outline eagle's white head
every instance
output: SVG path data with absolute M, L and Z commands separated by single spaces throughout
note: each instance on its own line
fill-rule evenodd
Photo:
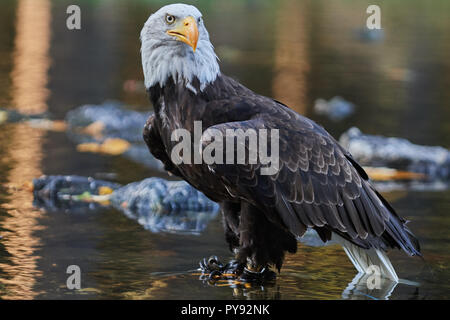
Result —
M 200 90 L 204 89 L 206 85 L 214 81 L 220 72 L 214 48 L 209 39 L 209 35 L 204 25 L 200 11 L 194 6 L 182 4 L 171 4 L 163 7 L 149 17 L 141 32 L 141 52 L 143 69 L 146 89 L 158 84 L 162 87 L 171 76 L 175 82 L 184 83 L 187 88 L 195 92 L 197 90 L 190 84 L 195 76 L 200 82 Z

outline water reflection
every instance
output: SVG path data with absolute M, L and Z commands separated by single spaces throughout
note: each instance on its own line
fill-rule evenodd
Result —
M 289 106 L 302 115 L 306 115 L 306 95 L 307 91 L 306 84 L 306 74 L 309 70 L 309 64 L 308 49 L 309 33 L 305 14 L 307 3 L 291 0 L 286 0 L 281 2 L 278 10 L 275 29 L 276 33 L 274 60 L 274 77 L 272 85 L 272 90 L 274 98 Z
M 49 94 L 47 87 L 48 77 L 48 71 L 50 64 L 49 52 L 50 44 L 50 23 L 51 17 L 50 4 L 50 0 L 19 0 L 17 4 L 16 33 L 14 55 L 14 67 L 11 75 L 13 83 L 12 91 L 13 101 L 13 105 L 20 111 L 24 113 L 41 113 L 47 111 L 47 105 L 46 101 Z
M 186 297 L 179 293 L 178 286 L 184 286 L 193 292 L 187 297 L 199 299 L 210 297 L 219 298 L 233 298 L 250 300 L 263 299 L 336 299 L 365 300 L 385 300 L 393 298 L 412 299 L 420 297 L 419 292 L 419 284 L 411 281 L 403 280 L 398 284 L 386 279 L 380 278 L 379 282 L 369 275 L 356 274 L 342 249 L 336 245 L 317 248 L 306 247 L 301 245 L 299 254 L 289 255 L 285 265 L 275 281 L 259 285 L 241 284 L 233 280 L 225 280 L 212 283 L 201 276 L 199 281 L 199 273 L 194 271 L 167 273 L 152 273 L 151 282 L 165 283 L 163 287 L 152 289 L 152 296 L 148 296 L 144 291 L 133 292 L 135 298 L 141 299 L 145 298 L 152 299 L 167 295 L 181 298 Z
M 385 278 L 373 279 L 375 277 L 372 275 L 358 273 L 352 281 L 348 285 L 342 294 L 342 299 L 361 299 L 361 297 L 364 297 L 376 300 L 388 300 L 397 285 L 397 283 Z M 376 280 L 379 283 L 375 283 Z
M 33 288 L 36 280 L 42 273 L 37 267 L 37 261 L 40 257 L 36 253 L 36 249 L 41 245 L 41 241 L 33 233 L 44 228 L 37 220 L 43 213 L 32 208 L 32 196 L 28 190 L 22 187 L 24 183 L 41 174 L 40 162 L 42 158 L 42 137 L 45 133 L 23 124 L 18 124 L 12 128 L 7 137 L 1 137 L 9 142 L 7 148 L 2 150 L 2 156 L 9 159 L 10 168 L 5 178 L 7 184 L 12 187 L 9 191 L 9 201 L 1 206 L 8 212 L 1 223 L 4 230 L 2 242 L 3 250 L 8 253 L 9 259 L 0 264 L 1 275 L 0 282 L 4 286 L 0 291 L 2 298 L 34 298 L 38 293 Z M 13 104 L 17 110 L 23 113 L 39 113 L 47 110 L 46 100 L 48 95 L 47 84 L 47 74 L 49 66 L 50 24 L 50 2 L 46 0 L 20 0 L 17 5 L 16 32 L 12 78 L 12 90 Z

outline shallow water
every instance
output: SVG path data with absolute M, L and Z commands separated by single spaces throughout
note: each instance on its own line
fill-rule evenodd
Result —
M 360 290 L 346 290 L 356 272 L 339 246 L 313 247 L 300 244 L 297 255 L 289 255 L 275 283 L 262 287 L 232 289 L 228 286 L 208 286 L 193 270 L 201 258 L 215 254 L 225 260 L 232 258 L 223 238 L 220 217 L 216 218 L 200 236 L 148 232 L 135 221 L 112 209 L 78 213 L 41 211 L 32 206 L 32 195 L 22 185 L 43 174 L 71 174 L 100 177 L 112 173 L 118 183 L 128 183 L 160 174 L 124 158 L 77 152 L 74 144 L 64 133 L 32 128 L 26 124 L 0 124 L 0 281 L 0 297 L 4 299 L 19 298 L 49 299 L 54 298 L 212 299 L 235 298 L 302 299 L 380 298 L 401 299 L 449 299 L 450 191 L 395 191 L 383 193 L 400 214 L 410 220 L 410 227 L 421 241 L 425 261 L 394 252 L 390 255 L 401 278 L 417 282 L 419 286 L 400 284 L 389 293 L 372 292 L 368 295 Z M 365 133 L 404 137 L 418 144 L 450 146 L 450 60 L 450 3 L 443 1 L 391 1 L 382 5 L 382 25 L 385 35 L 378 41 L 362 41 L 357 34 L 364 28 L 368 1 L 282 1 L 202 1 L 199 5 L 221 61 L 222 71 L 235 77 L 257 92 L 274 97 L 322 124 L 336 137 L 351 126 L 357 126 Z M 148 14 L 161 6 L 164 1 L 82 1 L 82 31 L 68 31 L 65 26 L 66 8 L 75 1 L 22 0 L 4 0 L 0 5 L 0 107 L 14 108 L 23 112 L 50 112 L 55 119 L 63 119 L 67 111 L 86 103 L 100 103 L 108 99 L 118 100 L 137 110 L 149 110 L 145 92 L 129 89 L 134 80 L 142 81 L 139 51 L 139 32 Z M 314 101 L 319 98 L 329 99 L 338 95 L 356 104 L 356 113 L 339 123 L 313 113 Z M 66 267 L 77 264 L 82 270 L 82 291 L 71 291 L 66 288 Z

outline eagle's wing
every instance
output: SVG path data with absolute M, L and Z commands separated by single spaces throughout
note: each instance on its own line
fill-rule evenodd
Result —
M 258 113 L 250 119 L 243 121 L 230 122 L 214 125 L 208 129 L 220 130 L 225 140 L 229 129 L 255 130 L 264 129 L 279 129 L 279 171 L 273 175 L 261 175 L 263 166 L 259 160 L 252 164 L 246 159 L 246 164 L 212 164 L 208 166 L 222 181 L 231 195 L 249 202 L 260 208 L 272 220 L 278 215 L 286 227 L 295 235 L 301 236 L 307 228 L 314 228 L 324 241 L 329 240 L 333 231 L 355 244 L 364 248 L 385 249 L 389 247 L 402 248 L 410 254 L 419 254 L 418 243 L 405 225 L 405 220 L 399 217 L 382 196 L 372 187 L 365 172 L 352 158 L 324 129 L 308 119 L 299 115 L 278 102 L 257 95 L 253 100 L 249 97 L 243 99 L 249 108 L 259 109 Z M 202 138 L 203 149 L 210 143 L 211 138 L 207 129 Z M 270 155 L 270 141 L 268 147 Z M 248 153 L 248 142 L 246 146 Z
M 165 170 L 175 175 L 180 177 L 182 176 L 177 167 L 173 163 L 167 153 L 163 143 L 158 129 L 156 123 L 155 118 L 155 114 L 152 114 L 148 119 L 144 127 L 143 136 L 145 142 L 149 150 L 152 155 L 163 163 Z

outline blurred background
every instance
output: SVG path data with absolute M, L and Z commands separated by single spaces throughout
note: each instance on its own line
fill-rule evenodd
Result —
M 186 1 L 200 8 L 219 58 L 222 72 L 235 78 L 258 93 L 273 97 L 321 124 L 336 138 L 354 125 L 365 133 L 406 138 L 417 144 L 450 147 L 450 2 L 443 0 L 428 1 L 302 0 L 226 0 Z M 64 210 L 51 212 L 33 207 L 33 195 L 21 186 L 42 174 L 76 175 L 97 177 L 102 174 L 122 184 L 164 174 L 123 157 L 80 152 L 66 133 L 18 122 L 0 124 L 0 298 L 34 298 L 43 299 L 62 298 L 209 299 L 230 298 L 339 299 L 356 273 L 342 250 L 336 246 L 318 247 L 300 246 L 298 254 L 289 256 L 275 285 L 265 288 L 241 289 L 209 286 L 184 271 L 195 269 L 200 258 L 216 253 L 225 260 L 231 257 L 223 238 L 220 217 L 215 218 L 200 235 L 152 233 L 114 209 L 72 214 Z M 136 111 L 151 111 L 142 82 L 139 33 L 149 15 L 170 2 L 143 0 L 2 0 L 0 4 L 0 107 L 26 114 L 47 113 L 55 120 L 63 120 L 67 112 L 85 104 L 99 104 L 113 99 Z M 401 277 L 419 282 L 421 286 L 399 284 L 390 295 L 391 299 L 449 298 L 450 191 L 422 191 L 400 190 L 383 193 L 401 215 L 411 220 L 410 227 L 422 242 L 425 262 L 396 252 L 391 255 Z M 338 96 L 354 104 L 354 112 L 338 121 L 314 111 L 317 99 L 331 99 Z M 74 263 L 82 269 L 82 290 L 76 292 L 66 289 L 66 267 Z M 366 32 L 367 6 L 377 3 L 381 9 L 381 32 Z M 67 30 L 67 7 L 73 3 L 81 7 L 81 30 Z M 369 298 L 354 292 L 352 298 Z

